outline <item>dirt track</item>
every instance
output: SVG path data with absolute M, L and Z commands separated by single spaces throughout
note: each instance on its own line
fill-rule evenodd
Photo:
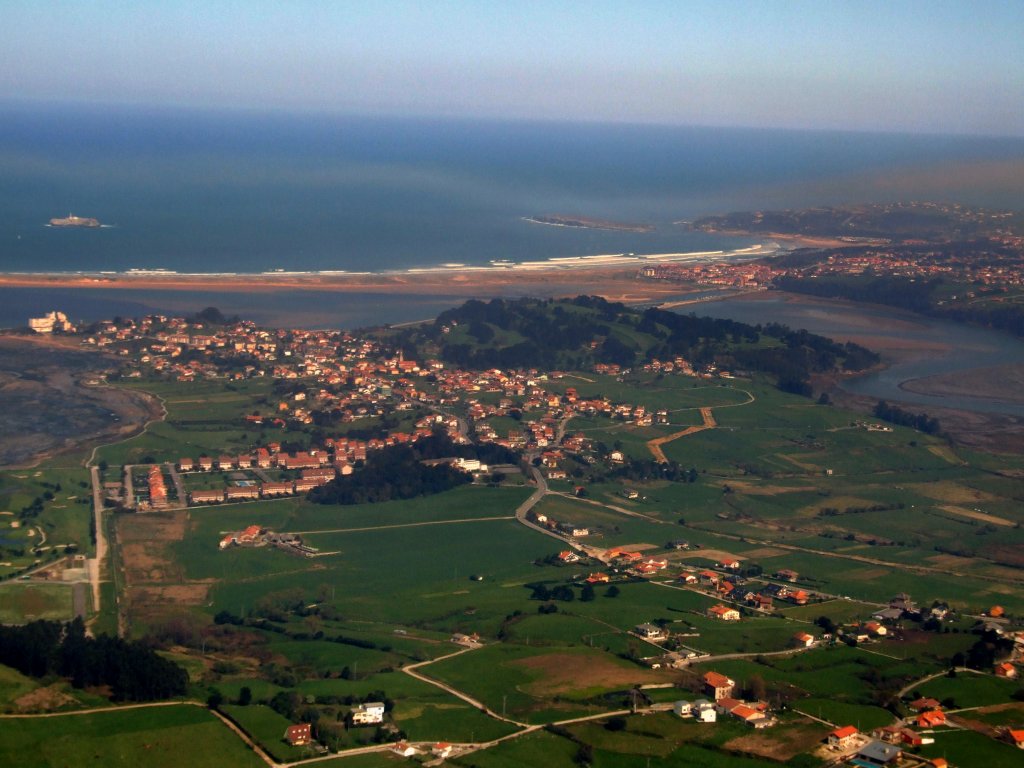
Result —
M 704 421 L 703 425 L 688 427 L 681 431 L 662 437 L 648 441 L 647 446 L 658 463 L 667 463 L 668 461 L 661 447 L 663 445 L 674 440 L 708 429 L 716 428 L 717 424 L 714 418 L 710 407 L 701 407 L 700 412 Z

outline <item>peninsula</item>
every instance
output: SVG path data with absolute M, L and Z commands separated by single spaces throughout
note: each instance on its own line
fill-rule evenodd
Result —
M 524 220 L 531 223 L 574 228 L 591 229 L 626 232 L 643 233 L 654 231 L 654 227 L 646 224 L 622 222 L 617 222 L 580 216 L 554 215 L 544 215 L 542 216 L 524 217 Z

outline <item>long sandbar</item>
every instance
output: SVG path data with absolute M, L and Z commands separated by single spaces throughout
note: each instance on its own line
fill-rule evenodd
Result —
M 591 292 L 618 297 L 623 300 L 643 301 L 678 293 L 678 286 L 651 281 L 642 284 L 642 296 L 637 296 L 636 272 L 641 266 L 668 263 L 693 263 L 761 258 L 777 251 L 772 245 L 757 245 L 737 250 L 638 255 L 626 254 L 556 258 L 544 261 L 516 263 L 500 262 L 477 266 L 456 264 L 383 272 L 345 272 L 335 271 L 236 273 L 180 273 L 162 270 L 135 270 L 124 272 L 0 273 L 0 286 L 49 288 L 148 290 L 207 290 L 252 292 L 287 290 L 308 290 L 345 292 L 464 296 L 528 294 L 552 296 L 583 292 Z

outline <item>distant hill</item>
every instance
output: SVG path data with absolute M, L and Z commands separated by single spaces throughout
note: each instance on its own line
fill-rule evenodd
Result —
M 772 377 L 781 390 L 810 394 L 809 377 L 812 373 L 862 370 L 879 362 L 876 354 L 853 343 L 839 344 L 827 338 L 775 324 L 753 326 L 729 320 L 685 315 L 654 308 L 635 309 L 597 297 L 581 296 L 570 300 L 521 299 L 515 300 L 469 301 L 459 307 L 442 313 L 432 324 L 401 330 L 391 341 L 421 358 L 436 357 L 467 369 L 536 368 L 546 370 L 588 369 L 598 362 L 633 367 L 655 359 L 686 358 L 695 368 L 713 364 L 724 370 L 762 373 Z
M 756 234 L 816 237 L 862 238 L 888 240 L 917 239 L 931 242 L 969 239 L 1004 232 L 1020 232 L 1024 226 L 1021 215 L 1006 211 L 990 211 L 963 206 L 932 203 L 894 203 L 772 211 L 738 212 L 700 218 L 687 225 L 690 229 L 700 231 L 732 231 Z

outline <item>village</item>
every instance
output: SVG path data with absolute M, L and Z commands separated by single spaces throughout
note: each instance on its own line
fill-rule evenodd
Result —
M 976 615 L 959 615 L 942 602 L 920 607 L 903 591 L 884 602 L 860 601 L 871 609 L 855 621 L 826 620 L 831 611 L 851 598 L 825 589 L 799 565 L 782 561 L 765 570 L 747 555 L 726 556 L 705 544 L 671 535 L 663 546 L 615 544 L 616 527 L 605 519 L 537 504 L 543 499 L 570 500 L 652 521 L 643 509 L 648 491 L 644 480 L 626 479 L 626 471 L 658 472 L 670 468 L 658 438 L 629 446 L 608 439 L 624 430 L 677 429 L 669 438 L 716 426 L 709 408 L 671 409 L 606 395 L 580 394 L 595 376 L 619 384 L 632 370 L 601 362 L 582 372 L 527 370 L 465 370 L 436 359 L 414 361 L 381 340 L 339 331 L 265 330 L 245 321 L 213 326 L 201 320 L 154 316 L 102 323 L 82 331 L 81 344 L 106 349 L 122 361 L 117 377 L 126 382 L 166 381 L 176 385 L 260 383 L 263 396 L 227 423 L 250 437 L 227 450 L 155 455 L 102 470 L 100 492 L 110 508 L 144 517 L 180 511 L 216 517 L 219 509 L 231 510 L 231 520 L 207 544 L 226 559 L 248 550 L 277 551 L 316 562 L 340 554 L 309 537 L 258 521 L 261 507 L 290 499 L 298 503 L 312 491 L 355 476 L 380 452 L 442 437 L 452 446 L 492 446 L 517 459 L 495 463 L 465 455 L 432 459 L 467 475 L 473 486 L 536 489 L 513 519 L 560 542 L 557 554 L 536 559 L 559 569 L 553 582 L 583 595 L 644 585 L 694 598 L 681 615 L 629 624 L 621 630 L 639 645 L 627 655 L 635 666 L 656 673 L 697 674 L 701 696 L 632 700 L 631 713 L 669 715 L 710 728 L 738 722 L 757 734 L 778 728 L 800 705 L 775 702 L 714 667 L 727 660 L 793 656 L 843 647 L 881 655 L 925 622 L 975 621 L 977 631 L 1006 639 L 1012 651 L 983 670 L 956 667 L 957 673 L 1013 680 L 1024 662 L 1024 633 L 997 603 Z M 934 730 L 963 728 L 958 709 L 921 695 L 902 704 L 908 713 L 892 724 L 871 729 L 801 713 L 822 727 L 817 755 L 824 764 L 946 766 L 942 758 L 920 758 L 916 749 L 934 743 Z M 742 373 L 676 358 L 646 362 L 635 373 L 650 377 L 676 376 L 703 387 L 726 390 L 731 403 L 753 402 Z M 710 626 L 740 633 L 761 619 L 777 622 L 779 642 L 765 651 L 722 651 L 706 644 Z M 479 747 L 457 741 L 424 741 L 404 738 L 385 747 L 396 755 L 429 762 L 469 755 Z M 370 700 L 346 709 L 346 726 L 400 732 L 383 702 Z M 287 727 L 283 742 L 318 755 L 326 750 L 315 725 L 299 721 Z M 589 470 L 623 474 L 614 496 L 591 499 L 586 476 Z M 886 436 L 894 433 L 890 425 L 856 419 L 841 428 Z M 456 632 L 460 652 L 476 653 L 498 643 Z M 992 738 L 1024 749 L 1024 733 L 1010 724 L 991 733 Z M 558 585 L 533 590 L 545 612 L 556 609 Z M 693 483 L 698 472 L 676 469 L 682 481 Z M 242 524 L 242 510 L 252 510 L 251 523 Z M 820 615 L 788 613 L 820 607 Z M 831 478 L 831 467 L 815 474 Z

